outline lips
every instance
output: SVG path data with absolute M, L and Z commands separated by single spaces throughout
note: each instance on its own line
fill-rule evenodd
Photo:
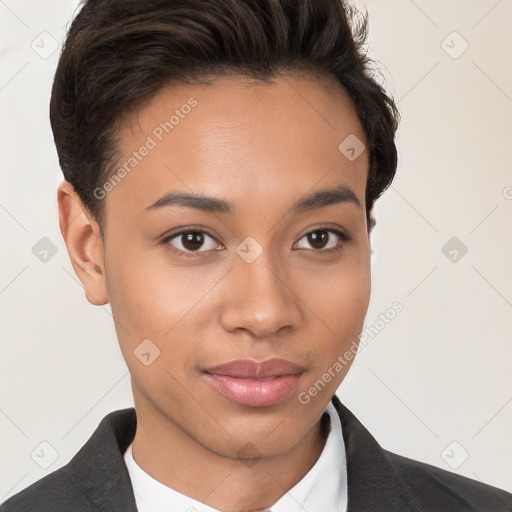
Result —
M 250 359 L 242 359 L 236 360 L 209 368 L 204 372 L 204 376 L 210 385 L 223 396 L 241 405 L 256 407 L 268 406 L 277 403 L 285 398 L 297 387 L 305 368 L 299 365 L 283 359 L 274 359 L 263 361 L 258 361 Z
M 263 361 L 258 361 L 251 359 L 243 359 L 235 360 L 206 369 L 207 373 L 245 379 L 262 379 L 286 375 L 297 375 L 304 372 L 305 368 L 299 365 L 283 359 L 274 358 Z

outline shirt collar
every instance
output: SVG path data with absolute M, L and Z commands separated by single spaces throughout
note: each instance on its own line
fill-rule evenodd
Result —
M 268 511 L 275 512 L 303 512 L 311 509 L 317 512 L 346 512 L 347 506 L 347 483 L 346 456 L 341 424 L 339 416 L 333 404 L 329 402 L 324 412 L 328 414 L 330 421 L 330 430 L 322 453 L 313 466 L 303 478 L 280 498 Z M 171 509 L 187 511 L 192 510 L 199 512 L 218 512 L 218 510 L 180 493 L 156 480 L 143 470 L 135 461 L 132 454 L 131 442 L 124 454 L 124 458 L 130 477 L 135 496 L 138 512 L 167 512 Z

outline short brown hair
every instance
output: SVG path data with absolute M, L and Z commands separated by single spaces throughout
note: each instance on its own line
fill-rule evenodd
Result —
M 54 78 L 50 106 L 50 119 L 60 164 L 64 175 L 101 228 L 104 220 L 104 205 L 92 192 L 108 180 L 116 157 L 116 123 L 126 111 L 150 98 L 168 84 L 195 83 L 229 74 L 245 75 L 263 81 L 282 71 L 304 71 L 313 75 L 334 77 L 350 96 L 366 136 L 370 162 L 366 190 L 367 218 L 374 202 L 391 183 L 397 168 L 397 153 L 394 141 L 399 115 L 393 100 L 376 80 L 364 48 L 368 32 L 368 14 L 364 16 L 341 0 L 82 0 L 82 7 L 69 28 Z

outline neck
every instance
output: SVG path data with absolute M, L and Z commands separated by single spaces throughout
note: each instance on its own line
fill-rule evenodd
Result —
M 132 451 L 135 462 L 147 473 L 156 480 L 180 493 L 224 512 L 255 512 L 269 508 L 282 496 L 302 479 L 318 460 L 326 443 L 329 429 L 329 419 L 327 415 L 321 417 L 292 448 L 283 453 L 274 456 L 243 460 L 226 457 L 214 452 L 192 438 L 167 418 L 163 418 L 155 413 L 148 415 L 146 410 L 141 416 L 137 408 L 137 430 L 133 442 Z

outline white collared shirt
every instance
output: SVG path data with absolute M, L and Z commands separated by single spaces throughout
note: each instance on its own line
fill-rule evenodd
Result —
M 348 495 L 347 486 L 346 455 L 340 419 L 333 404 L 330 401 L 325 410 L 330 416 L 330 430 L 323 451 L 314 465 L 302 479 L 265 512 L 304 512 L 304 510 L 319 512 L 346 512 Z M 134 490 L 137 508 L 139 512 L 168 512 L 172 510 L 178 512 L 219 512 L 218 510 L 166 486 L 149 475 L 135 461 L 132 454 L 132 443 L 125 452 L 124 457 Z

